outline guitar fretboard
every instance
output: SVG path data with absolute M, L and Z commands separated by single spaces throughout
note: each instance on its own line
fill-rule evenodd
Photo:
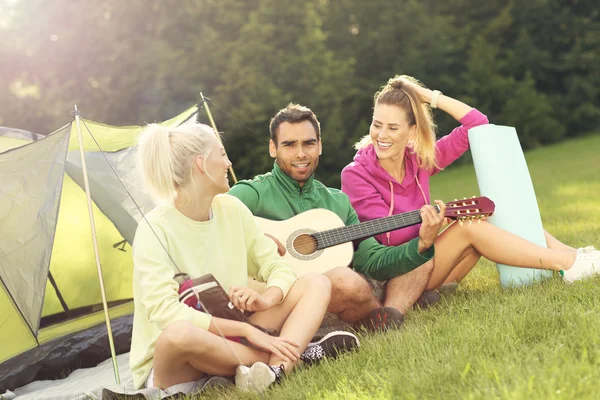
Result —
M 359 224 L 337 228 L 312 234 L 318 242 L 317 248 L 322 249 L 348 242 L 376 235 L 381 233 L 411 226 L 421 223 L 422 221 L 419 210 L 408 212 L 365 222 Z M 436 204 L 435 208 L 438 213 L 439 208 Z

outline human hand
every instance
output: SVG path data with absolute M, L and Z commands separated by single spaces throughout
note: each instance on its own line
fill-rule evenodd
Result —
M 250 329 L 248 333 L 245 337 L 251 344 L 259 348 L 276 355 L 285 361 L 295 362 L 299 359 L 300 355 L 298 351 L 299 344 L 293 341 L 280 337 L 271 336 L 249 325 Z
M 277 246 L 277 248 L 279 255 L 283 257 L 285 255 L 286 251 L 286 249 L 284 245 L 277 239 L 273 236 L 269 234 L 265 233 L 265 236 L 269 238 L 275 242 Z
M 410 87 L 417 95 L 421 103 L 427 103 L 431 102 L 432 91 L 420 85 L 416 79 L 410 76 L 402 75 L 400 78 L 403 83 L 406 87 Z
M 231 287 L 230 289 L 229 296 L 230 300 L 235 307 L 242 310 L 245 310 L 254 312 L 267 310 L 273 306 L 274 302 L 266 298 L 252 289 L 247 287 Z
M 440 209 L 439 214 L 432 205 L 424 205 L 420 210 L 420 214 L 422 219 L 422 223 L 419 232 L 419 238 L 418 251 L 421 253 L 430 248 L 436 240 L 441 227 L 445 219 L 445 213 L 446 207 L 445 203 L 439 200 L 434 200 Z

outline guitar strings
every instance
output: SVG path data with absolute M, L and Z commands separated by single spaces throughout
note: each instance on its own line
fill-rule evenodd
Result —
M 298 238 L 298 246 L 302 246 L 302 250 L 310 251 L 310 253 L 301 253 L 304 254 L 309 254 L 319 249 L 330 247 L 343 243 L 362 238 L 367 237 L 417 224 L 422 222 L 419 209 L 412 211 L 370 221 L 365 222 L 355 225 L 345 226 L 311 234 Z M 472 215 L 481 211 L 477 209 Z M 435 208 L 439 212 L 439 208 L 436 204 Z M 316 247 L 313 240 L 316 240 Z
M 320 248 L 329 247 L 357 239 L 370 236 L 391 230 L 398 229 L 398 225 L 403 225 L 408 226 L 416 224 L 422 221 L 418 210 L 413 211 L 388 217 L 366 222 L 360 224 L 336 228 L 313 234 L 317 239 Z

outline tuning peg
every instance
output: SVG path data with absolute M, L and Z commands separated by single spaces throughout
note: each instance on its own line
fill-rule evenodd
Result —
M 476 196 L 472 196 L 473 199 L 477 197 Z
M 463 220 L 461 219 L 458 220 L 459 226 L 461 226 L 462 228 L 463 224 Z
M 472 219 L 469 219 L 469 225 L 472 225 Z
M 481 224 L 482 217 L 481 219 L 481 216 L 478 220 L 478 224 Z
M 455 198 L 454 200 L 455 202 L 459 200 Z

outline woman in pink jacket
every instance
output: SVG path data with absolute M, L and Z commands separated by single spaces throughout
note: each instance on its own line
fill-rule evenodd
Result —
M 407 76 L 398 76 L 393 78 L 375 94 L 373 118 L 369 133 L 356 145 L 357 151 L 354 161 L 342 170 L 342 190 L 347 194 L 361 221 L 365 221 L 419 209 L 430 204 L 429 177 L 437 173 L 457 159 L 469 148 L 468 129 L 488 123 L 487 117 L 477 110 L 436 90 L 430 90 L 424 87 L 415 79 Z M 457 224 L 452 224 L 435 238 L 435 264 L 426 290 L 438 289 L 442 284 L 461 281 L 476 264 L 481 256 L 502 264 L 562 271 L 564 280 L 571 282 L 600 272 L 600 253 L 591 246 L 580 249 L 569 247 L 545 232 L 548 248 L 541 247 L 488 223 L 482 223 L 461 227 Z M 431 112 L 431 108 L 439 108 L 463 124 L 436 142 L 435 129 Z M 419 236 L 419 225 L 382 234 L 375 237 L 380 243 L 391 246 L 401 244 Z M 422 219 L 431 224 L 439 217 L 431 205 L 421 209 Z

